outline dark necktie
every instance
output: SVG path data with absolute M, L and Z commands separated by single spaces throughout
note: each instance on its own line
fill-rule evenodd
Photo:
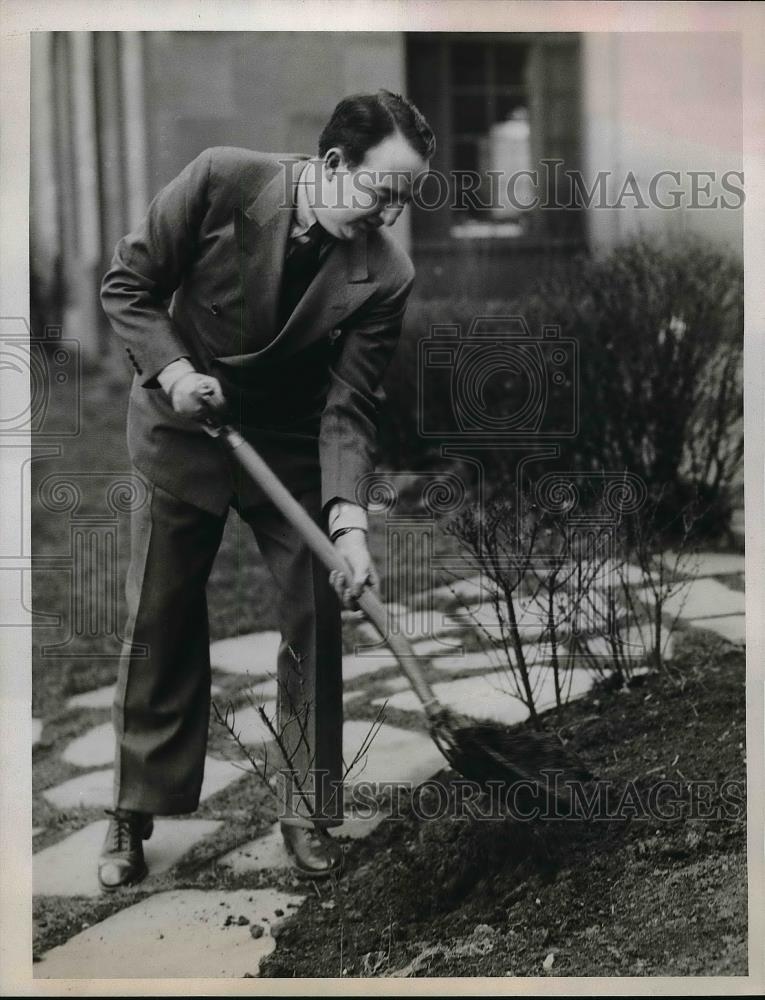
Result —
M 287 253 L 283 273 L 280 301 L 280 327 L 284 326 L 319 270 L 322 249 L 331 238 L 317 221 L 309 229 L 300 241 L 293 239 Z

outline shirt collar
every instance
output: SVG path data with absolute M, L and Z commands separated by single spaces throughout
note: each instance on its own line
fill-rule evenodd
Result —
M 296 201 L 290 234 L 293 239 L 307 233 L 313 224 L 318 221 L 309 199 L 308 192 L 309 174 L 315 169 L 312 161 L 308 161 L 300 173 L 296 188 Z

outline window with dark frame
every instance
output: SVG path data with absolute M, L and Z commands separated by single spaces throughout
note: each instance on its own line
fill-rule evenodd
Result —
M 529 242 L 580 242 L 582 231 L 580 212 L 555 207 L 555 187 L 565 170 L 579 167 L 579 38 L 577 34 L 543 33 L 481 34 L 407 35 L 408 93 L 430 120 L 438 137 L 439 149 L 432 166 L 449 179 L 449 199 L 441 198 L 437 207 L 413 214 L 413 233 L 416 244 L 433 246 L 473 240 L 489 241 L 498 246 Z M 527 209 L 537 194 L 545 205 L 545 209 Z M 561 161 L 557 170 L 544 166 L 544 161 Z M 540 186 L 534 185 L 527 173 L 536 171 Z M 568 199 L 568 189 L 561 192 L 564 205 Z

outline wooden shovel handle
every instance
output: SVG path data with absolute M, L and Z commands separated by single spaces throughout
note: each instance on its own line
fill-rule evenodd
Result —
M 229 425 L 216 422 L 211 414 L 206 422 L 209 432 L 214 436 L 219 437 L 237 461 L 290 523 L 296 528 L 304 540 L 329 571 L 338 571 L 347 577 L 349 567 L 327 536 L 286 488 L 250 443 L 237 431 Z M 390 635 L 388 629 L 388 615 L 384 606 L 373 591 L 367 588 L 356 601 L 393 653 L 430 719 L 442 709 L 417 662 L 417 657 L 409 641 L 400 634 Z

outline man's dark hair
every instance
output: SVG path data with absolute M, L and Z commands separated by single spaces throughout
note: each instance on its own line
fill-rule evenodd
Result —
M 422 114 L 413 103 L 400 95 L 383 89 L 374 94 L 352 95 L 341 100 L 335 108 L 319 139 L 319 153 L 322 157 L 333 146 L 341 148 L 349 166 L 354 167 L 361 163 L 367 151 L 397 131 L 406 139 L 414 150 L 426 160 L 434 155 L 436 144 L 433 132 Z

